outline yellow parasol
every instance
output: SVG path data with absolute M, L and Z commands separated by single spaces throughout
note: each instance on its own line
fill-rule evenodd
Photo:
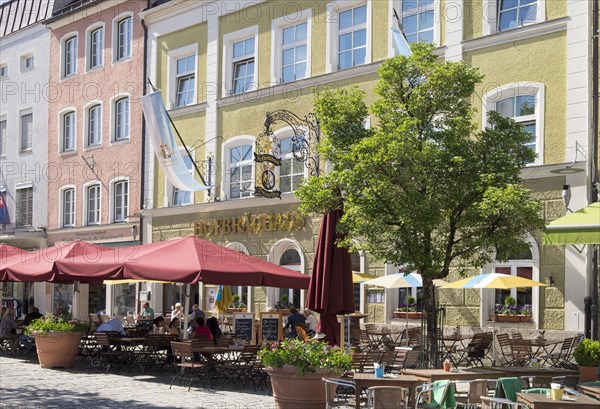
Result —
M 230 287 L 226 285 L 220 285 L 217 294 L 215 303 L 217 307 L 220 312 L 226 312 L 229 307 L 233 301 L 233 296 Z

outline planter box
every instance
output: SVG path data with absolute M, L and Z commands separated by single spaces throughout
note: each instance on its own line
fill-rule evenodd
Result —
M 492 321 L 499 322 L 509 322 L 513 323 L 520 322 L 531 322 L 531 316 L 525 315 L 517 315 L 497 314 L 493 314 L 492 317 Z
M 423 312 L 410 312 L 398 311 L 394 311 L 394 316 L 395 318 L 408 319 L 421 319 L 423 316 Z
M 247 308 L 228 308 L 227 311 L 227 313 L 234 313 L 247 312 Z

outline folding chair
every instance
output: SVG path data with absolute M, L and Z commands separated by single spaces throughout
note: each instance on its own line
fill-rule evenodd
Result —
M 177 366 L 180 370 L 172 379 L 169 388 L 170 390 L 176 378 L 181 378 L 183 381 L 183 376 L 186 370 L 195 374 L 195 376 L 190 377 L 189 380 L 188 390 L 190 390 L 194 380 L 200 381 L 200 375 L 206 372 L 207 366 L 206 362 L 198 362 L 194 361 L 194 354 L 191 343 L 185 342 L 171 342 L 172 353 L 175 358 L 179 360 Z M 211 382 L 213 381 L 209 378 Z
M 368 399 L 367 406 L 368 409 L 400 409 L 402 408 L 407 409 L 409 404 L 410 390 L 407 388 L 391 386 L 375 386 L 367 388 L 367 395 Z
M 511 366 L 514 360 L 511 351 L 511 345 L 512 343 L 510 339 L 508 334 L 504 333 L 502 333 L 495 335 L 499 345 L 499 350 L 501 353 L 503 361 L 504 362 L 502 366 L 506 365 L 507 366 Z
M 309 338 L 306 332 L 306 331 L 302 325 L 296 325 L 296 332 L 298 336 L 298 338 L 304 342 L 308 342 L 309 340 Z
M 513 341 L 510 345 L 512 357 L 512 366 L 526 366 L 530 362 L 532 354 L 531 345 L 524 341 Z

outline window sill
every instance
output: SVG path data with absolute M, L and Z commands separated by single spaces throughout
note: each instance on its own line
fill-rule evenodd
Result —
M 100 143 L 98 144 L 97 144 L 86 146 L 84 147 L 84 151 L 90 151 L 100 149 L 102 148 L 102 144 Z
M 20 154 L 27 154 L 32 153 L 33 149 L 32 151 L 32 148 L 27 148 L 29 149 L 20 150 Z
M 120 145 L 127 144 L 131 143 L 131 140 L 128 138 L 126 139 L 113 140 L 110 144 L 110 146 L 116 146 Z
M 61 151 L 59 154 L 59 156 L 69 156 L 77 154 L 77 150 L 70 150 L 68 151 Z
M 132 60 L 132 56 L 127 56 L 129 57 L 124 57 L 120 59 L 112 61 L 112 65 L 115 66 L 119 65 Z

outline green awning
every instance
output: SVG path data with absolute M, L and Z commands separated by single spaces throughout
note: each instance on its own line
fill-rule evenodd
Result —
M 600 244 L 600 201 L 589 205 L 584 208 L 553 221 L 544 229 L 542 236 L 542 240 L 543 244 L 551 245 L 572 244 Z

